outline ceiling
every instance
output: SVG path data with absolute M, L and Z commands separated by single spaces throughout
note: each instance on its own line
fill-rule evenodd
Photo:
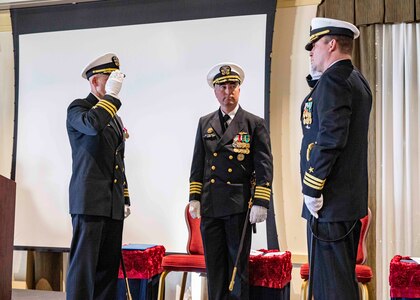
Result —
M 12 8 L 32 7 L 37 6 L 55 5 L 60 4 L 66 4 L 71 3 L 76 4 L 81 2 L 100 1 L 98 0 L 80 0 L 76 1 L 66 0 L 0 0 L 0 10 L 6 10 Z

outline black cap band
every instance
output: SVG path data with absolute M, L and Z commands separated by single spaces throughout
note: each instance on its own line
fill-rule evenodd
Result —
M 354 32 L 351 30 L 346 28 L 327 26 L 329 27 L 324 27 L 315 29 L 310 31 L 310 39 L 308 43 L 306 44 L 305 49 L 309 51 L 312 49 L 314 43 L 324 36 L 327 35 L 340 35 L 347 36 L 353 39 L 354 37 Z
M 119 69 L 119 65 L 118 67 L 114 62 L 110 62 L 110 63 L 103 64 L 92 68 L 87 71 L 86 74 L 87 79 L 89 79 L 92 75 L 99 74 L 110 74 L 111 72 Z

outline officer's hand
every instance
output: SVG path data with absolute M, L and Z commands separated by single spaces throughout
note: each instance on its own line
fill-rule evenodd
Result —
M 189 212 L 191 216 L 193 219 L 197 218 L 201 218 L 200 209 L 200 202 L 196 200 L 191 200 L 189 203 Z
M 267 218 L 267 208 L 257 205 L 253 205 L 251 208 L 249 219 L 251 224 L 258 223 L 265 221 Z
M 122 86 L 123 80 L 125 76 L 120 70 L 114 70 L 110 75 L 106 83 L 105 88 L 106 94 L 108 94 L 112 96 L 113 97 L 117 98 Z
M 126 218 L 131 214 L 131 210 L 129 205 L 125 204 L 124 209 L 124 218 Z
M 316 198 L 305 195 L 303 195 L 304 197 L 304 201 L 306 206 L 312 215 L 316 218 L 318 218 L 318 211 L 322 208 L 323 204 L 323 198 L 322 194 L 320 198 Z

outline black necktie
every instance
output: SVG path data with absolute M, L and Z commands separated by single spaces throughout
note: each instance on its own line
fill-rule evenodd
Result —
M 224 124 L 223 132 L 225 132 L 227 130 L 228 126 L 228 121 L 230 118 L 231 117 L 227 114 L 226 113 L 223 117 L 223 126 Z

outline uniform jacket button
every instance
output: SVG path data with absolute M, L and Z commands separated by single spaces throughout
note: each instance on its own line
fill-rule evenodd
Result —
M 211 179 L 210 181 L 211 183 L 215 183 L 215 179 Z

